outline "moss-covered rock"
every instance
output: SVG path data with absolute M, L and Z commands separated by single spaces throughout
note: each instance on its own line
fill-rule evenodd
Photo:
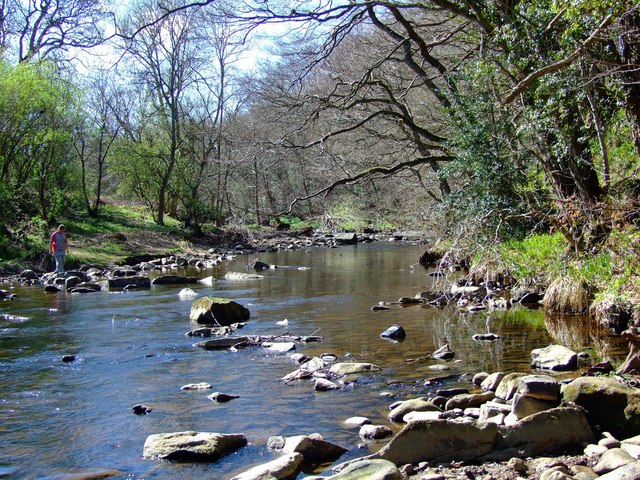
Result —
M 563 388 L 563 401 L 575 403 L 585 409 L 587 418 L 594 431 L 607 431 L 618 437 L 626 438 L 640 434 L 640 392 L 619 382 L 612 378 L 604 377 L 584 377 L 574 380 Z
M 215 297 L 203 297 L 194 301 L 191 308 L 190 319 L 200 324 L 227 326 L 250 319 L 250 311 L 245 307 L 232 300 Z

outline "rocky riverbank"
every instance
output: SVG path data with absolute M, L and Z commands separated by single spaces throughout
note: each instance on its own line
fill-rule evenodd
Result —
M 545 479 L 640 478 L 640 398 L 634 378 L 615 376 L 610 365 L 592 365 L 583 377 L 578 370 L 578 354 L 558 345 L 532 352 L 532 372 L 478 372 L 473 379 L 473 388 L 467 390 L 443 388 L 428 396 L 402 399 L 391 404 L 387 424 L 373 425 L 367 418 L 335 419 L 348 423 L 363 441 L 388 441 L 378 452 L 346 463 L 339 463 L 345 448 L 324 440 L 320 431 L 290 438 L 274 437 L 266 444 L 264 454 L 277 457 L 275 461 L 253 465 L 235 475 L 238 480 L 261 479 L 293 479 L 320 465 L 333 465 L 334 475 L 305 478 L 358 479 L 394 479 L 431 480 L 451 478 L 515 479 L 520 478 Z M 77 294 L 116 289 L 148 288 L 153 284 L 187 285 L 199 280 L 176 274 L 178 267 L 209 268 L 243 254 L 247 255 L 247 270 L 232 274 L 260 281 L 260 270 L 279 267 L 256 261 L 255 254 L 271 249 L 284 249 L 340 246 L 341 239 L 334 237 L 322 240 L 313 237 L 260 246 L 243 244 L 160 257 L 150 256 L 130 259 L 127 265 L 107 267 L 85 266 L 64 275 L 53 275 L 27 270 L 4 280 L 45 287 L 47 291 Z M 248 440 L 240 432 L 167 432 L 148 439 L 141 448 L 145 457 L 151 459 L 213 462 L 227 454 L 244 448 Z M 467 281 L 448 283 L 449 287 L 440 291 L 423 292 L 378 306 L 393 308 L 393 304 L 417 302 L 437 306 L 454 303 L 461 309 L 472 311 L 482 308 L 509 308 L 534 297 L 518 297 L 500 282 L 482 283 Z M 283 382 L 310 382 L 309 386 L 331 401 L 332 390 L 348 389 L 363 375 L 375 375 L 384 365 L 359 364 L 331 355 L 309 358 L 301 354 L 291 354 L 291 360 L 300 364 Z M 223 348 L 240 348 L 232 327 L 215 333 L 231 342 Z M 560 370 L 574 372 L 567 380 L 559 381 L 553 373 Z M 212 401 L 232 400 L 234 396 L 217 392 Z M 151 413 L 152 407 L 134 406 L 133 411 L 138 414 Z M 252 339 L 241 343 L 254 346 L 265 342 Z M 477 341 L 500 341 L 499 337 L 483 337 Z M 449 350 L 442 358 L 444 362 L 456 355 Z M 282 339 L 269 339 L 271 344 L 280 343 Z

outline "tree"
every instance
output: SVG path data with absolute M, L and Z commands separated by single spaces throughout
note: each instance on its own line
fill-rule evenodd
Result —
M 148 25 L 130 40 L 127 50 L 135 60 L 134 73 L 137 82 L 148 94 L 146 98 L 152 106 L 148 123 L 138 127 L 162 135 L 161 139 L 153 140 L 151 150 L 144 146 L 144 156 L 147 161 L 147 184 L 155 185 L 156 196 L 153 207 L 155 221 L 159 224 L 163 224 L 170 184 L 174 170 L 180 159 L 183 142 L 183 126 L 185 118 L 185 100 L 189 89 L 197 81 L 199 68 L 202 64 L 197 37 L 197 27 L 194 23 L 195 11 L 182 10 L 155 23 L 154 19 L 161 15 L 161 9 L 139 1 L 133 8 L 132 13 L 136 23 L 130 29 L 143 25 Z M 129 137 L 132 142 L 142 138 L 151 139 L 149 135 Z
M 121 127 L 116 120 L 116 116 L 113 110 L 116 101 L 115 97 L 119 94 L 110 83 L 109 78 L 103 73 L 93 78 L 91 84 L 87 85 L 86 94 L 84 98 L 84 115 L 74 130 L 73 141 L 73 147 L 81 163 L 82 183 L 82 191 L 87 212 L 91 217 L 97 216 L 102 199 L 103 185 L 104 179 L 107 172 L 107 161 L 109 157 L 112 145 L 120 133 Z
M 0 177 L 7 193 L 16 209 L 13 214 L 33 212 L 33 206 L 37 204 L 40 215 L 46 219 L 63 207 L 57 199 L 65 187 L 65 175 L 70 165 L 70 135 L 77 105 L 74 90 L 50 64 L 10 66 L 3 62 L 0 66 Z
M 41 60 L 49 58 L 55 53 L 64 52 L 76 48 L 85 49 L 94 47 L 105 41 L 103 29 L 112 17 L 112 13 L 107 10 L 103 0 L 3 0 L 0 4 L 0 40 L 4 40 L 4 44 L 16 44 L 18 62 L 27 62 L 37 59 Z

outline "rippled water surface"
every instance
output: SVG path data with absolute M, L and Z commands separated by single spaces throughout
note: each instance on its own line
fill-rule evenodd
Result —
M 585 348 L 592 335 L 575 323 L 570 327 L 544 318 L 540 312 L 525 310 L 461 315 L 451 308 L 393 306 L 389 311 L 371 312 L 371 306 L 381 301 L 393 301 L 433 287 L 435 280 L 415 264 L 424 247 L 388 243 L 259 255 L 261 261 L 285 267 L 265 271 L 263 279 L 255 281 L 230 281 L 222 279 L 226 271 L 243 271 L 253 256 L 240 256 L 217 269 L 197 272 L 198 277 L 215 276 L 214 286 L 192 285 L 198 294 L 231 298 L 251 309 L 251 319 L 241 334 L 267 334 L 322 335 L 325 342 L 298 345 L 298 351 L 312 356 L 331 351 L 341 360 L 372 362 L 383 368 L 381 372 L 359 378 L 351 387 L 339 391 L 316 393 L 308 380 L 284 384 L 279 380 L 297 366 L 283 354 L 269 354 L 258 348 L 230 351 L 207 351 L 194 346 L 195 340 L 184 335 L 193 327 L 188 318 L 192 299 L 182 300 L 176 295 L 182 287 L 153 287 L 149 290 L 78 295 L 46 294 L 39 288 L 15 288 L 18 299 L 0 304 L 0 313 L 27 318 L 0 321 L 0 478 L 52 479 L 97 469 L 115 469 L 124 472 L 119 478 L 154 479 L 228 478 L 246 467 L 275 458 L 265 445 L 269 436 L 321 433 L 324 438 L 350 449 L 341 460 L 360 456 L 379 448 L 380 444 L 364 442 L 353 429 L 348 429 L 340 422 L 353 415 L 366 415 L 376 423 L 388 424 L 386 417 L 391 401 L 432 393 L 437 389 L 458 386 L 470 387 L 470 377 L 457 375 L 482 371 L 529 371 L 530 349 L 546 346 L 559 336 L 577 348 Z M 142 447 L 148 434 L 187 430 L 246 434 L 249 446 L 213 464 L 183 464 L 142 459 Z M 241 396 L 225 404 L 214 404 L 205 397 L 212 391 L 182 391 L 182 384 L 208 382 L 214 390 Z M 437 363 L 426 355 L 448 342 L 457 355 L 444 371 L 433 368 Z M 378 335 L 392 324 L 403 325 L 408 337 L 402 344 L 383 341 Z M 473 333 L 497 332 L 502 338 L 495 342 L 472 342 Z M 154 408 L 150 415 L 136 416 L 130 408 L 139 402 Z M 76 362 L 61 362 L 64 354 L 77 355 Z M 425 384 L 425 380 L 449 375 L 449 379 Z M 392 392 L 392 399 L 380 396 L 383 391 Z M 287 318 L 288 327 L 275 324 Z

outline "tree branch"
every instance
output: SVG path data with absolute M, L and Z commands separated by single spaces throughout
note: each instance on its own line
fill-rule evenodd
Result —
M 613 15 L 611 14 L 606 17 L 588 38 L 569 56 L 555 63 L 546 66 L 533 72 L 520 81 L 503 101 L 502 104 L 504 106 L 510 104 L 520 93 L 529 88 L 534 81 L 542 77 L 560 70 L 570 65 L 584 55 L 587 48 L 596 40 L 598 35 L 612 22 Z
M 377 166 L 364 170 L 357 174 L 352 176 L 339 179 L 327 186 L 315 192 L 303 197 L 296 197 L 290 204 L 288 210 L 277 214 L 274 216 L 287 215 L 292 213 L 294 207 L 297 203 L 311 199 L 321 195 L 327 196 L 336 188 L 339 186 L 357 182 L 372 175 L 379 174 L 387 176 L 392 175 L 402 170 L 409 169 L 413 167 L 431 162 L 446 161 L 452 161 L 456 157 L 448 156 L 435 156 L 433 157 L 422 157 L 399 163 L 390 167 Z

